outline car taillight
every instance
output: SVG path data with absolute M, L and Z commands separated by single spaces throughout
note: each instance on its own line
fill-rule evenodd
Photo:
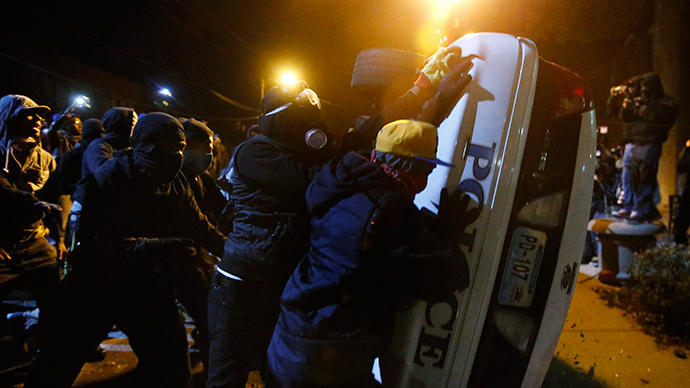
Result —
M 559 226 L 562 216 L 563 203 L 566 196 L 566 192 L 558 192 L 531 200 L 524 205 L 519 211 L 517 216 L 518 222 L 526 223 L 534 226 L 547 227 L 555 227 Z
M 546 117 L 553 118 L 557 118 L 572 114 L 579 114 L 592 109 L 593 101 L 592 97 L 585 86 L 582 78 L 569 71 L 559 71 L 562 67 L 547 61 L 543 61 L 550 65 L 546 71 L 542 72 L 540 67 L 540 78 L 551 77 L 551 82 L 545 88 L 553 89 L 548 93 L 554 97 L 553 102 L 548 106 L 544 106 L 550 111 L 546 113 Z

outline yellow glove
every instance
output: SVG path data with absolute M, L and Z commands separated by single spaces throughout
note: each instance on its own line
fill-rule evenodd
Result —
M 455 61 L 461 58 L 462 50 L 458 47 L 451 47 L 447 49 L 443 47 L 440 47 L 437 52 L 428 58 L 415 84 L 419 87 L 428 87 L 430 86 L 437 87 L 443 77 L 448 73 L 450 68 Z

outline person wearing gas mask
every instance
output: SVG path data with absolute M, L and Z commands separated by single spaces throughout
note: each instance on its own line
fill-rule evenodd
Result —
M 281 312 L 268 351 L 270 377 L 266 387 L 369 387 L 377 385 L 371 372 L 375 358 L 382 355 L 391 341 L 396 304 L 401 293 L 431 302 L 443 300 L 469 285 L 469 268 L 457 242 L 476 209 L 467 210 L 471 199 L 459 190 L 449 196 L 445 188 L 438 206 L 438 216 L 418 210 L 413 203 L 414 197 L 426 187 L 427 177 L 437 165 L 453 166 L 436 158 L 437 134 L 435 125 L 420 121 L 399 120 L 388 124 L 379 132 L 375 149 L 369 158 L 353 152 L 333 161 L 316 176 L 307 191 L 306 198 L 312 218 L 311 248 L 286 285 L 281 301 Z
M 25 387 L 69 387 L 77 376 L 87 356 L 116 324 L 127 336 L 138 359 L 137 372 L 142 387 L 188 387 L 192 384 L 186 332 L 179 315 L 175 299 L 179 269 L 192 259 L 198 244 L 217 256 L 222 255 L 225 237 L 213 227 L 199 209 L 187 181 L 180 172 L 186 143 L 182 125 L 173 117 L 164 113 L 149 113 L 140 119 L 132 132 L 131 149 L 115 152 L 112 159 L 104 162 L 90 175 L 79 181 L 85 192 L 79 233 L 81 243 L 71 254 L 73 270 L 68 273 L 60 285 L 54 306 L 46 311 L 41 338 L 45 343 L 30 372 Z
M 194 119 L 179 118 L 184 130 L 187 143 L 184 153 L 182 172 L 189 183 L 199 208 L 213 225 L 217 219 L 227 202 L 212 178 L 208 172 L 213 160 L 213 132 L 204 123 Z M 217 263 L 218 258 L 197 247 L 197 258 L 183 267 L 180 273 L 180 281 L 177 292 L 177 298 L 194 321 L 195 329 L 192 333 L 194 345 L 199 351 L 204 370 L 208 371 L 208 317 L 207 302 L 210 285 L 211 277 Z
M 265 359 L 265 352 L 277 317 L 280 294 L 288 277 L 308 248 L 309 219 L 304 194 L 311 179 L 321 166 L 314 161 L 316 148 L 323 147 L 327 139 L 323 132 L 312 130 L 320 117 L 320 102 L 315 92 L 300 85 L 287 85 L 271 88 L 263 99 L 258 123 L 262 136 L 255 136 L 240 144 L 235 150 L 231 164 L 233 171 L 230 182 L 232 186 L 233 221 L 223 256 L 213 277 L 208 303 L 209 313 L 210 359 L 207 387 L 244 387 L 249 373 L 260 368 Z

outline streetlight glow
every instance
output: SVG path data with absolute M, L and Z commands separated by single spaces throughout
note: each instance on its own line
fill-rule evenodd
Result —
M 86 107 L 90 108 L 90 99 L 87 97 L 83 95 L 78 95 L 80 96 L 75 97 L 73 101 L 73 106 L 76 107 Z
M 169 97 L 172 97 L 172 94 L 168 88 L 162 88 L 161 90 L 160 88 L 159 94 Z
M 298 82 L 298 79 L 294 72 L 287 71 L 283 72 L 280 76 L 280 80 L 281 84 L 294 84 Z

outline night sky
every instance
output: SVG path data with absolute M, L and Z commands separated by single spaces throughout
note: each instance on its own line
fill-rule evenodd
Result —
M 460 0 L 440 18 L 434 15 L 440 0 L 283 0 L 225 1 L 219 0 L 69 1 L 39 0 L 30 2 L 3 1 L 0 6 L 1 54 L 21 59 L 22 48 L 35 47 L 58 53 L 153 90 L 165 86 L 174 92 L 176 109 L 195 116 L 231 119 L 255 116 L 255 111 L 238 108 L 216 96 L 215 92 L 247 107 L 258 108 L 262 78 L 269 87 L 282 69 L 293 69 L 325 100 L 331 103 L 330 111 L 334 116 L 347 117 L 370 113 L 369 103 L 350 88 L 350 79 L 357 54 L 363 49 L 386 47 L 431 54 L 438 46 L 436 28 L 453 39 L 469 32 L 494 31 L 526 36 L 536 42 L 542 56 L 564 65 L 585 76 L 595 71 L 604 58 L 607 48 L 623 44 L 632 35 L 644 40 L 652 21 L 654 2 L 646 0 L 577 1 L 555 0 Z M 579 53 L 588 53 L 593 57 L 585 61 Z M 608 76 L 611 82 L 619 81 L 614 74 Z

